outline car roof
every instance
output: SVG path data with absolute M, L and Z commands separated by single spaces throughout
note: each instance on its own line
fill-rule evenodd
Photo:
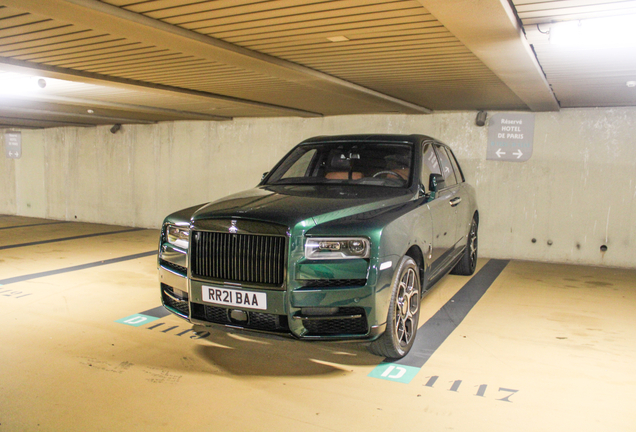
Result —
M 390 142 L 401 143 L 410 143 L 421 142 L 427 140 L 438 141 L 430 137 L 424 135 L 414 134 L 409 135 L 405 134 L 353 134 L 349 135 L 318 136 L 307 139 L 299 144 L 320 143 L 343 142 L 382 142 L 386 143 Z

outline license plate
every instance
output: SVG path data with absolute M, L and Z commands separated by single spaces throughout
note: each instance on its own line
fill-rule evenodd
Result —
M 267 309 L 267 294 L 265 293 L 231 289 L 218 287 L 202 286 L 202 299 L 204 302 L 227 306 L 234 306 L 244 308 L 264 310 Z

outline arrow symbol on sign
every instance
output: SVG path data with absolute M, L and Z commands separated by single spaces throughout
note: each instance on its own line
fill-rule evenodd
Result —
M 506 154 L 506 152 L 502 152 L 501 149 L 498 149 L 496 153 L 496 154 L 500 159 L 501 157 L 501 156 Z
M 516 155 L 518 160 L 522 155 L 523 157 L 523 154 L 520 149 L 518 150 L 516 151 L 518 152 L 514 152 L 513 155 Z

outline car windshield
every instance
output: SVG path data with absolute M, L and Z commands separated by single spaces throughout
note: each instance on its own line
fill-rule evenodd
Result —
M 406 187 L 410 184 L 412 160 L 412 144 L 346 142 L 348 143 L 325 143 L 300 145 L 289 154 L 270 175 L 266 184 L 271 185 L 294 184 L 348 184 L 393 187 Z

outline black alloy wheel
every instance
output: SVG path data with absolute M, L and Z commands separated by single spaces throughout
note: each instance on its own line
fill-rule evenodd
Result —
M 456 265 L 451 272 L 452 274 L 461 275 L 472 275 L 475 271 L 477 263 L 478 253 L 478 225 L 477 216 L 474 216 L 471 225 L 467 238 L 467 244 L 461 259 Z
M 369 350 L 374 354 L 393 359 L 403 358 L 410 350 L 414 342 L 418 326 L 421 296 L 421 290 L 418 266 L 411 257 L 405 255 L 400 262 L 396 270 L 392 286 L 392 293 L 387 320 L 387 326 L 384 334 L 369 346 Z

